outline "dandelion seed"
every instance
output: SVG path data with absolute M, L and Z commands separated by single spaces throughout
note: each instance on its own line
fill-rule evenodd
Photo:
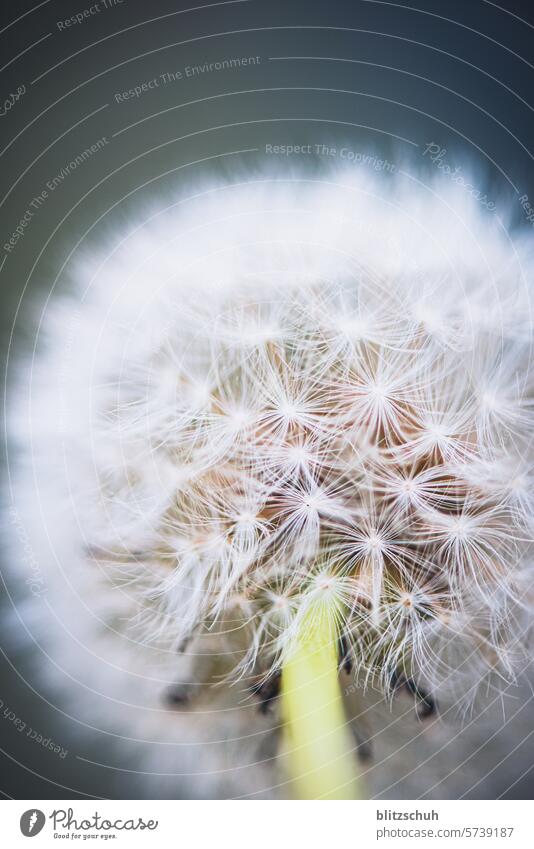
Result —
M 519 268 L 513 269 L 509 243 L 473 210 L 469 221 L 492 261 L 485 268 L 461 216 L 446 214 L 432 193 L 416 199 L 407 195 L 405 215 L 349 182 L 349 186 L 293 188 L 306 194 L 306 228 L 296 216 L 263 212 L 253 189 L 239 189 L 239 227 L 217 206 L 212 215 L 222 230 L 209 245 L 203 228 L 176 255 L 157 228 L 150 234 L 161 252 L 150 269 L 157 293 L 123 253 L 111 262 L 114 287 L 92 287 L 94 302 L 81 317 L 80 352 L 73 352 L 74 379 L 59 394 L 72 396 L 60 464 L 86 462 L 77 487 L 81 514 L 91 513 L 86 550 L 105 548 L 109 574 L 128 574 L 142 610 L 143 635 L 178 646 L 196 628 L 207 628 L 237 609 L 248 638 L 239 670 L 277 671 L 307 629 L 323 644 L 328 635 L 342 635 L 363 681 L 380 682 L 387 692 L 392 673 L 402 669 L 437 688 L 454 673 L 456 653 L 469 653 L 473 679 L 496 670 L 506 677 L 523 640 L 519 620 L 532 617 L 532 600 L 521 590 L 532 576 L 534 375 L 530 359 L 531 329 L 523 314 L 528 298 L 520 283 L 532 264 L 518 242 Z M 377 223 L 377 235 L 362 232 L 346 211 Z M 118 313 L 112 337 L 100 344 L 109 311 Z M 287 186 L 274 182 L 269 191 L 291 207 Z M 442 252 L 430 248 L 426 221 L 433 221 Z M 46 362 L 47 372 L 57 373 L 62 354 L 58 348 Z M 127 269 L 137 281 L 125 295 L 122 290 Z M 151 325 L 150 345 L 134 327 Z M 354 207 L 335 198 L 354 191 Z M 394 252 L 383 249 L 388 237 L 399 247 Z M 56 408 L 47 392 L 42 408 Z

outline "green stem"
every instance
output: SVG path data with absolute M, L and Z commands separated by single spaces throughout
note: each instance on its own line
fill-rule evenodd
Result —
M 334 615 L 320 606 L 304 619 L 282 669 L 282 710 L 286 726 L 287 760 L 296 796 L 301 799 L 353 799 L 362 798 L 360 783 L 356 776 L 353 739 L 346 721 L 338 677 L 338 634 Z

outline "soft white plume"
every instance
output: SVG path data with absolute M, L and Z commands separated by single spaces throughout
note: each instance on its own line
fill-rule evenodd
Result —
M 368 179 L 345 170 L 312 179 L 261 179 L 242 184 L 216 183 L 138 219 L 98 255 L 84 257 L 73 270 L 77 293 L 46 308 L 43 348 L 20 383 L 12 431 L 22 443 L 29 471 L 19 473 L 18 498 L 36 504 L 30 524 L 41 525 L 59 570 L 58 584 L 83 571 L 85 585 L 97 584 L 118 630 L 134 621 L 130 636 L 163 651 L 181 646 L 202 629 L 223 630 L 222 644 L 242 674 L 277 667 L 300 619 L 319 598 L 338 607 L 341 631 L 361 680 L 388 686 L 394 673 L 414 675 L 434 690 L 455 684 L 468 699 L 489 672 L 511 679 L 525 648 L 532 617 L 533 446 L 532 249 L 525 239 L 510 236 L 500 218 L 483 212 L 450 184 L 425 185 L 400 176 Z

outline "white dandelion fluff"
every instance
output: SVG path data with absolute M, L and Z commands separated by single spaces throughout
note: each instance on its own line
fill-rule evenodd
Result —
M 73 327 L 71 302 L 60 300 L 44 323 L 46 342 L 20 392 L 13 432 L 32 448 L 33 479 L 19 486 L 35 488 L 64 581 L 75 566 L 64 559 L 64 524 L 70 515 L 69 554 L 86 573 L 106 578 L 134 626 L 133 638 L 158 649 L 183 648 L 197 633 L 224 631 L 221 645 L 235 657 L 236 675 L 275 675 L 291 655 L 297 635 L 321 609 L 334 611 L 335 635 L 352 661 L 358 680 L 390 691 L 400 674 L 436 694 L 444 685 L 469 700 L 487 675 L 514 677 L 514 659 L 524 656 L 532 613 L 532 492 L 534 391 L 531 346 L 532 247 L 529 240 L 508 234 L 501 220 L 484 214 L 449 186 L 426 186 L 397 178 L 377 183 L 342 171 L 321 179 L 260 180 L 241 185 L 221 184 L 165 207 L 134 227 L 97 258 L 79 260 L 74 275 L 81 280 Z

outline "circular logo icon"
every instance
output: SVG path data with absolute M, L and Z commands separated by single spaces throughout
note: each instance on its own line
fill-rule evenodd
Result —
M 29 809 L 23 813 L 20 819 L 20 829 L 23 835 L 27 837 L 32 837 L 40 833 L 45 824 L 46 818 L 44 813 L 38 809 Z

